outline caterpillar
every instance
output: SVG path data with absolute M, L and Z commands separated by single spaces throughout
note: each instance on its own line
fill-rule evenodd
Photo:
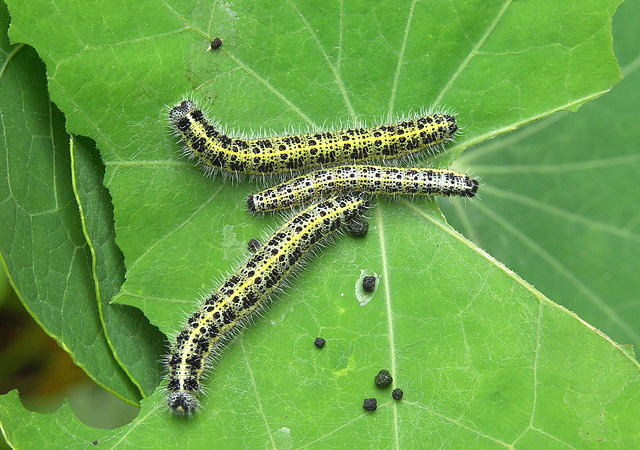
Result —
M 333 233 L 342 226 L 360 215 L 366 209 L 366 201 L 356 195 L 334 197 L 313 205 L 293 217 L 279 229 L 253 254 L 245 265 L 238 270 L 204 301 L 178 334 L 167 360 L 168 376 L 168 392 L 167 403 L 171 411 L 181 415 L 191 416 L 197 409 L 199 404 L 197 397 L 201 389 L 202 378 L 211 356 L 221 343 L 232 336 L 243 322 L 255 311 L 264 306 L 271 293 L 278 288 L 289 273 L 299 264 L 301 260 L 317 243 Z
M 357 128 L 271 138 L 246 139 L 229 137 L 209 123 L 195 103 L 185 99 L 170 111 L 169 120 L 185 144 L 185 153 L 200 160 L 207 173 L 219 169 L 226 172 L 260 175 L 284 173 L 309 169 L 329 165 L 385 159 L 395 159 L 437 146 L 451 139 L 458 129 L 454 116 L 444 114 L 434 114 L 390 125 L 385 125 L 368 128 Z
M 316 198 L 323 198 L 341 193 L 362 193 L 395 195 L 399 194 L 410 195 L 434 195 L 474 197 L 478 189 L 478 181 L 466 175 L 450 170 L 411 168 L 381 167 L 366 165 L 347 165 L 318 170 L 302 175 L 260 192 L 249 196 L 247 200 L 248 209 L 252 212 L 266 212 L 284 209 L 305 204 Z

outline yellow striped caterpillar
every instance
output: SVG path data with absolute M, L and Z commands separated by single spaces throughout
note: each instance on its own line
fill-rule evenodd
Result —
M 252 212 L 268 212 L 306 204 L 317 198 L 323 198 L 342 193 L 360 193 L 398 195 L 432 195 L 437 194 L 447 196 L 453 195 L 465 197 L 475 197 L 478 187 L 478 181 L 465 175 L 451 170 L 385 167 L 362 165 L 345 165 L 315 171 L 302 175 L 260 192 L 249 196 L 247 200 L 248 209 Z
M 253 254 L 245 265 L 238 270 L 204 301 L 178 334 L 171 352 L 167 357 L 168 375 L 168 406 L 175 413 L 189 416 L 199 407 L 197 397 L 200 391 L 203 375 L 214 351 L 218 349 L 221 343 L 230 338 L 253 312 L 264 307 L 270 294 L 280 287 L 283 280 L 300 262 L 303 257 L 320 241 L 332 234 L 344 224 L 350 222 L 363 212 L 366 207 L 364 200 L 356 196 L 338 196 L 313 205 L 295 216 L 279 229 Z
M 197 158 L 208 173 L 218 169 L 227 172 L 250 174 L 276 174 L 309 169 L 326 165 L 353 163 L 383 159 L 395 159 L 437 146 L 451 139 L 457 130 L 456 120 L 453 116 L 445 114 L 434 114 L 394 124 L 365 128 L 357 128 L 278 137 L 247 139 L 229 137 L 209 123 L 195 103 L 185 100 L 171 110 L 169 116 L 170 121 L 185 144 L 185 152 L 191 157 Z

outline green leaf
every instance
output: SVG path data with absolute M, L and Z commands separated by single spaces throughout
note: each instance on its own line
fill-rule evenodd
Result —
M 640 31 L 635 20 L 640 13 L 639 2 L 623 3 L 616 17 L 614 47 L 626 79 L 605 96 L 587 104 L 576 114 L 557 114 L 508 135 L 472 149 L 457 160 L 456 164 L 469 169 L 483 180 L 481 201 L 443 205 L 452 224 L 551 298 L 573 311 L 618 342 L 640 346 L 640 301 L 637 294 L 640 283 L 640 239 L 638 232 L 637 206 L 640 202 L 640 167 L 638 114 L 640 102 Z
M 89 248 L 92 254 L 92 271 L 100 317 L 103 324 L 106 338 L 115 358 L 144 396 L 153 392 L 159 381 L 159 371 L 156 363 L 164 350 L 163 337 L 159 331 L 151 326 L 140 310 L 122 305 L 110 305 L 109 302 L 118 291 L 125 278 L 123 255 L 115 243 L 113 214 L 111 200 L 102 183 L 104 175 L 104 167 L 100 160 L 94 145 L 85 138 L 74 138 L 71 142 L 72 173 L 77 202 L 80 207 L 83 230 Z
M 304 128 L 342 120 L 374 120 L 390 112 L 400 114 L 428 106 L 453 108 L 463 129 L 456 143 L 423 164 L 447 165 L 466 148 L 561 109 L 573 110 L 608 90 L 620 77 L 611 49 L 610 20 L 617 2 L 594 1 L 571 5 L 558 2 L 446 2 L 402 3 L 235 2 L 232 6 L 199 2 L 105 2 L 93 5 L 34 1 L 27 5 L 11 0 L 12 40 L 32 44 L 46 62 L 52 98 L 66 114 L 68 131 L 95 139 L 106 166 L 105 184 L 113 197 L 117 242 L 123 252 L 128 275 L 117 301 L 138 306 L 165 334 L 178 329 L 203 292 L 244 259 L 246 242 L 283 222 L 280 218 L 251 218 L 244 209 L 244 198 L 259 184 L 252 180 L 208 179 L 178 155 L 177 146 L 165 128 L 167 106 L 192 94 L 228 127 L 242 130 Z M 212 395 L 204 400 L 202 412 L 190 421 L 168 415 L 161 390 L 141 402 L 141 413 L 132 424 L 115 431 L 94 430 L 77 423 L 67 406 L 49 417 L 22 411 L 14 393 L 2 398 L 0 419 L 9 442 L 36 445 L 48 441 L 85 446 L 96 440 L 114 446 L 318 446 L 385 447 L 491 445 L 589 446 L 602 440 L 629 447 L 637 446 L 638 367 L 631 350 L 619 346 L 570 312 L 552 302 L 446 224 L 433 201 L 381 201 L 371 212 L 369 236 L 362 241 L 344 237 L 322 250 L 257 323 L 230 344 L 207 383 Z M 361 308 L 353 288 L 362 268 L 383 276 L 372 301 Z M 406 396 L 398 403 L 372 385 L 376 372 L 387 367 Z M 380 408 L 373 414 L 362 411 L 363 398 L 378 396 Z M 217 52 L 204 52 L 216 35 L 225 41 Z M 312 345 L 317 335 L 328 340 L 322 351 Z
M 42 63 L 32 49 L 22 44 L 10 46 L 5 39 L 2 43 L 3 64 L 0 74 L 0 128 L 3 138 L 0 148 L 1 155 L 0 212 L 3 225 L 0 229 L 0 253 L 3 264 L 20 299 L 30 313 L 46 332 L 60 344 L 96 383 L 131 403 L 138 401 L 141 395 L 114 359 L 104 336 L 98 312 L 90 266 L 91 257 L 82 233 L 80 218 L 72 187 L 69 157 L 68 137 L 64 131 L 64 118 L 58 109 L 49 101 Z M 8 25 L 8 16 L 3 4 L 0 16 L 5 30 Z

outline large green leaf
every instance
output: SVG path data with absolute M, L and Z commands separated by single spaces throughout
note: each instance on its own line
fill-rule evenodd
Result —
M 606 91 L 620 76 L 611 51 L 610 21 L 616 2 L 488 2 L 362 3 L 272 2 L 226 4 L 198 2 L 105 2 L 96 5 L 34 1 L 27 5 L 11 0 L 12 40 L 32 44 L 47 64 L 51 96 L 67 116 L 67 131 L 95 138 L 106 166 L 105 183 L 113 196 L 117 241 L 124 254 L 128 276 L 117 301 L 138 306 L 165 332 L 176 331 L 201 294 L 244 258 L 245 242 L 281 222 L 280 218 L 255 218 L 244 212 L 243 198 L 256 187 L 254 182 L 204 178 L 192 164 L 179 158 L 176 144 L 165 129 L 166 107 L 191 92 L 228 126 L 243 129 L 303 127 L 348 119 L 369 119 L 431 105 L 453 107 L 463 130 L 456 143 L 440 154 L 437 164 L 449 164 L 463 149 L 560 109 L 573 109 Z M 432 202 L 380 202 L 371 213 L 371 229 L 365 240 L 342 238 L 324 250 L 255 325 L 231 344 L 207 384 L 213 394 L 204 401 L 202 413 L 189 422 L 167 414 L 161 390 L 142 402 L 141 414 L 131 425 L 112 432 L 80 426 L 67 407 L 48 417 L 21 411 L 15 393 L 2 398 L 0 419 L 9 442 L 26 446 L 47 442 L 117 445 L 318 446 L 506 445 L 582 446 L 602 440 L 633 446 L 637 438 L 638 366 L 629 349 L 622 348 L 566 310 L 553 303 L 450 228 Z M 353 292 L 361 268 L 382 274 L 382 284 L 372 302 L 361 308 Z M 380 368 L 390 368 L 406 396 L 400 404 L 372 386 L 372 378 Z M 374 415 L 362 412 L 362 398 L 377 396 L 381 405 Z M 215 35 L 225 39 L 218 52 L 204 52 Z M 327 346 L 320 352 L 312 344 L 317 334 L 327 338 Z
M 110 301 L 117 292 L 124 281 L 124 270 L 123 255 L 115 243 L 113 214 L 111 200 L 102 183 L 104 170 L 94 145 L 82 138 L 73 138 L 71 147 L 72 171 L 74 187 L 82 221 L 83 230 L 89 248 L 92 254 L 92 271 L 100 317 L 104 327 L 104 332 L 114 356 L 144 396 L 151 394 L 158 384 L 160 372 L 155 364 L 164 350 L 162 334 L 151 325 L 139 309 L 121 305 L 109 305 Z
M 469 168 L 483 180 L 481 201 L 443 206 L 452 224 L 551 298 L 569 308 L 619 342 L 640 346 L 640 299 L 637 292 L 640 282 L 640 242 L 637 206 L 640 202 L 640 128 L 637 121 L 640 108 L 640 28 L 636 26 L 640 11 L 640 2 L 628 2 L 620 6 L 614 36 L 615 50 L 626 79 L 607 95 L 586 105 L 576 114 L 560 113 L 491 142 L 474 148 L 460 157 L 455 163 Z
M 98 311 L 91 270 L 89 249 L 83 237 L 80 218 L 72 187 L 68 139 L 64 131 L 64 117 L 49 100 L 43 64 L 32 49 L 22 44 L 10 46 L 5 37 L 2 43 L 3 66 L 0 75 L 0 128 L 3 138 L 0 148 L 2 162 L 0 180 L 0 215 L 2 219 L 0 230 L 0 253 L 3 263 L 20 299 L 35 319 L 72 357 L 97 383 L 129 402 L 136 403 L 141 395 L 114 359 L 104 335 Z M 2 4 L 1 15 L 4 31 L 8 26 L 7 8 Z

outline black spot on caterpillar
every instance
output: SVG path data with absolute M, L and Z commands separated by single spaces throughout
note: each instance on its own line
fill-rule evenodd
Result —
M 478 181 L 468 176 L 451 170 L 384 167 L 364 165 L 347 165 L 318 170 L 297 177 L 248 197 L 247 202 L 248 209 L 252 212 L 265 212 L 284 209 L 305 204 L 315 199 L 343 193 L 362 193 L 396 195 L 435 195 L 471 197 L 476 195 L 478 188 Z
M 366 206 L 364 200 L 356 196 L 339 196 L 315 204 L 293 217 L 253 254 L 247 263 L 238 270 L 204 301 L 178 334 L 171 352 L 167 357 L 168 375 L 168 406 L 175 413 L 189 416 L 199 407 L 197 397 L 201 389 L 202 378 L 212 354 L 224 340 L 230 338 L 243 322 L 256 310 L 264 307 L 269 295 L 279 288 L 285 278 L 317 243 L 363 212 Z
M 208 173 L 218 169 L 227 172 L 250 174 L 276 174 L 309 169 L 322 166 L 385 159 L 395 159 L 437 146 L 452 138 L 457 130 L 456 120 L 453 116 L 445 114 L 434 114 L 394 124 L 365 128 L 357 128 L 290 136 L 248 139 L 230 137 L 209 123 L 195 103 L 185 100 L 171 110 L 169 116 L 170 121 L 185 144 L 185 152 L 191 157 L 197 158 Z

